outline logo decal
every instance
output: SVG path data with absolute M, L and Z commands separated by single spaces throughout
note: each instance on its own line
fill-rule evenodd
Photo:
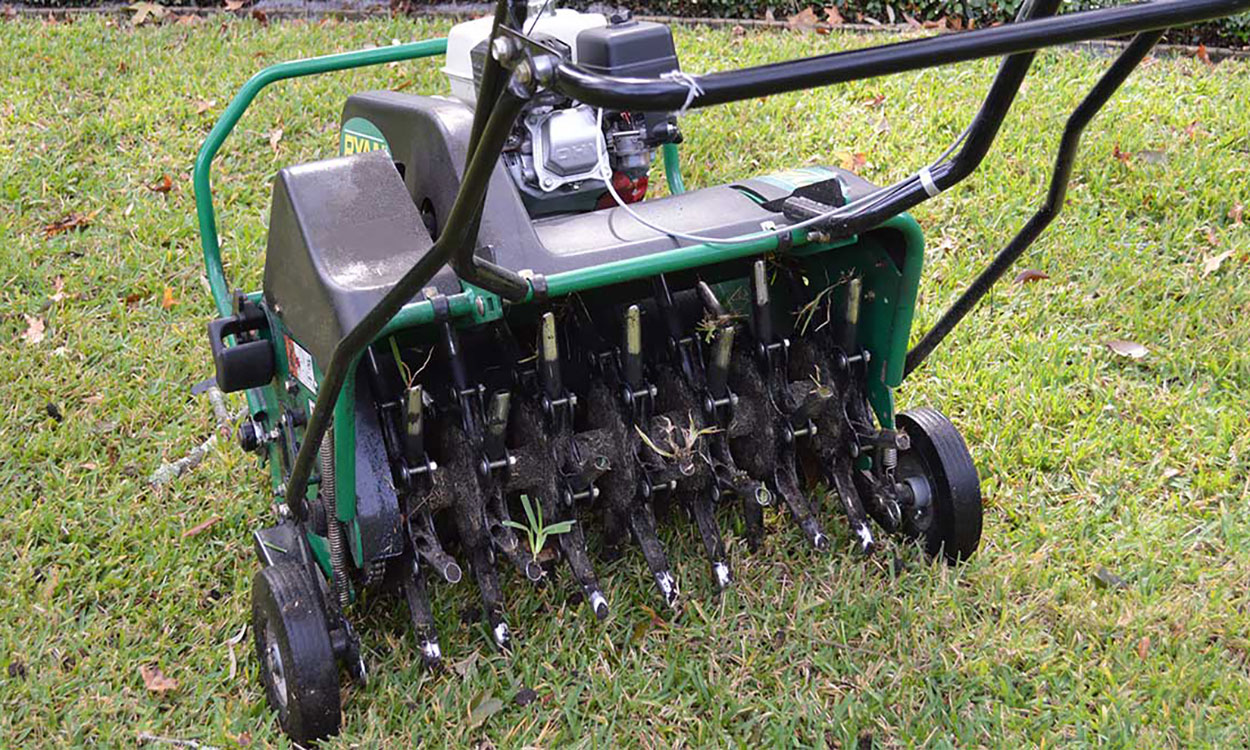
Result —
M 369 120 L 359 117 L 353 117 L 343 124 L 340 135 L 340 155 L 350 155 L 379 150 L 384 150 L 389 154 L 390 150 L 387 142 L 381 131 Z

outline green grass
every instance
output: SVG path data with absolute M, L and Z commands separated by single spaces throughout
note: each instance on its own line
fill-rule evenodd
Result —
M 851 558 L 841 526 L 835 554 L 808 551 L 786 518 L 770 517 L 767 549 L 749 556 L 740 538 L 729 540 L 738 585 L 717 601 L 691 527 L 678 523 L 664 532 L 688 595 L 682 616 L 653 624 L 654 595 L 638 553 L 599 568 L 615 614 L 606 624 L 567 602 L 570 580 L 536 593 L 510 578 L 505 588 L 519 645 L 511 659 L 492 653 L 479 627 L 462 625 L 459 612 L 476 601 L 470 584 L 434 592 L 445 653 L 460 669 L 424 675 L 399 601 L 367 601 L 356 616 L 374 678 L 366 690 L 347 688 L 342 747 L 487 744 L 499 746 L 853 746 L 866 733 L 880 746 L 1244 746 L 1250 742 L 1250 436 L 1245 399 L 1250 386 L 1250 229 L 1229 217 L 1234 205 L 1250 203 L 1250 66 L 1157 59 L 1134 77 L 1089 132 L 1066 212 L 1021 264 L 1050 274 L 1039 284 L 1000 287 L 899 394 L 902 405 L 935 404 L 965 430 L 987 489 L 987 528 L 981 554 L 960 569 L 923 565 L 912 548 L 889 549 L 869 562 Z M 142 731 L 230 746 L 285 746 L 260 690 L 250 645 L 227 646 L 248 618 L 253 558 L 248 533 L 267 520 L 266 475 L 233 447 L 212 453 L 198 469 L 158 492 L 145 477 L 212 434 L 212 412 L 188 388 L 212 373 L 202 326 L 211 313 L 198 252 L 189 166 L 214 117 L 252 71 L 285 59 L 441 34 L 447 26 L 402 20 L 327 25 L 234 21 L 130 30 L 96 18 L 67 25 L 28 20 L 0 23 L 0 522 L 0 747 L 131 746 Z M 970 117 L 994 67 L 981 63 L 728 106 L 686 117 L 685 178 L 692 187 L 863 152 L 865 175 L 880 182 L 906 174 L 943 149 Z M 1045 52 L 984 171 L 915 213 L 931 238 L 917 330 L 926 328 L 974 270 L 1025 220 L 1042 193 L 1063 117 L 1107 62 L 1085 53 Z M 228 273 L 238 286 L 259 287 L 270 177 L 281 166 L 334 153 L 338 110 L 348 93 L 376 86 L 442 92 L 435 64 L 416 63 L 285 84 L 263 96 L 226 145 L 215 178 Z M 686 70 L 707 71 L 873 42 L 881 38 L 681 30 L 677 40 Z M 42 228 L 72 212 L 94 213 L 90 227 L 46 239 Z M 180 686 L 164 696 L 145 691 L 139 668 L 155 664 Z M 471 729 L 470 706 L 485 695 L 503 699 L 504 709 Z M 1132 339 L 1151 350 L 1138 362 L 1107 351 L 1107 339 Z M 1103 565 L 1126 580 L 1123 589 L 1102 589 L 1091 577 Z M 28 315 L 47 323 L 42 343 L 23 341 Z M 1203 275 L 1203 259 L 1232 250 L 1218 271 Z M 540 700 L 521 708 L 512 697 L 529 686 Z M 165 173 L 175 185 L 167 195 L 147 189 Z M 182 532 L 219 515 L 221 521 L 190 539 Z M 894 551 L 912 564 L 900 575 L 890 570 Z M 1124 164 L 1112 154 L 1162 152 Z M 275 153 L 268 133 L 283 128 Z

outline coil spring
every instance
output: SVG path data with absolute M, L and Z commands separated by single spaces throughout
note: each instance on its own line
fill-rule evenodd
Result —
M 326 431 L 319 452 L 321 475 L 320 489 L 327 516 L 327 535 L 332 571 L 332 588 L 340 605 L 345 607 L 349 602 L 349 593 L 346 583 L 346 556 L 345 543 L 342 526 L 337 519 L 333 451 L 333 428 Z

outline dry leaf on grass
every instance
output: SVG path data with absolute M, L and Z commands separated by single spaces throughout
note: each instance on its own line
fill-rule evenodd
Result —
M 168 285 L 164 289 L 162 297 L 161 305 L 163 309 L 168 310 L 172 308 L 177 302 L 174 296 L 173 291 Z
M 1228 212 L 1228 218 L 1233 222 L 1232 226 L 1238 227 L 1243 225 L 1244 205 L 1239 202 L 1234 204 L 1233 208 Z
M 181 537 L 184 539 L 192 538 L 201 534 L 223 520 L 221 516 L 213 516 L 207 520 L 183 532 Z
M 835 6 L 825 7 L 826 22 L 831 26 L 843 26 L 844 20 L 837 7 Z
M 1148 353 L 1148 349 L 1142 345 L 1131 341 L 1115 339 L 1105 342 L 1105 345 L 1112 351 L 1117 354 L 1131 359 L 1138 360 L 1144 358 Z
M 275 128 L 268 133 L 268 140 L 271 147 L 276 153 L 278 151 L 278 147 L 284 132 L 282 128 Z
M 1140 659 L 1145 660 L 1149 653 L 1151 642 L 1150 636 L 1143 636 L 1139 641 L 1136 648 L 1136 653 Z
M 50 296 L 49 301 L 53 303 L 60 302 L 67 298 L 67 296 L 64 291 L 65 284 L 63 276 L 57 274 L 53 280 L 54 294 Z
M 1233 254 L 1232 249 L 1220 254 L 1208 257 L 1204 260 L 1202 270 L 1202 276 L 1205 277 L 1211 274 L 1219 271 L 1225 261 L 1229 259 Z
M 468 724 L 468 729 L 475 729 L 481 726 L 489 717 L 502 710 L 503 704 L 501 700 L 483 692 L 474 703 L 469 715 Z
M 197 114 L 202 114 L 210 110 L 215 107 L 217 103 L 216 100 L 208 99 L 195 99 L 195 110 Z
M 798 13 L 791 16 L 787 19 L 787 26 L 792 29 L 805 31 L 814 29 L 817 25 L 819 21 L 812 7 L 808 6 Z
M 89 226 L 98 211 L 85 214 L 78 212 L 72 212 L 63 218 L 55 222 L 46 225 L 42 228 L 46 237 L 50 237 L 70 231 L 81 231 Z
M 131 20 L 133 25 L 137 26 L 149 21 L 158 21 L 166 16 L 168 9 L 161 5 L 150 2 L 137 2 L 127 7 L 134 12 Z
M 158 667 L 147 665 L 140 666 L 140 673 L 146 689 L 155 693 L 162 694 L 177 689 L 178 685 L 177 681 L 164 675 Z
M 45 337 L 46 326 L 44 321 L 40 318 L 26 314 L 24 316 L 27 326 L 26 330 L 21 334 L 21 338 L 29 345 L 36 345 L 43 341 Z
M 171 191 L 173 186 L 172 179 L 169 174 L 163 174 L 162 176 L 152 183 L 147 186 L 151 191 L 159 193 L 167 193 Z
M 1195 57 L 1207 66 L 1213 66 L 1214 64 L 1210 57 L 1208 49 L 1205 44 L 1200 44 L 1195 53 Z
M 1051 279 L 1049 275 L 1042 271 L 1033 269 L 1027 269 L 1020 272 L 1014 279 L 1014 283 L 1018 285 L 1022 285 L 1039 281 Z
M 246 0 L 226 0 L 224 4 L 225 10 L 233 12 L 243 8 L 246 4 Z

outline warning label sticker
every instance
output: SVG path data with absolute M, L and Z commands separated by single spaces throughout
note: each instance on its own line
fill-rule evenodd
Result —
M 286 347 L 288 366 L 292 375 L 314 395 L 317 391 L 317 385 L 313 359 L 310 353 L 287 335 L 286 340 Z

